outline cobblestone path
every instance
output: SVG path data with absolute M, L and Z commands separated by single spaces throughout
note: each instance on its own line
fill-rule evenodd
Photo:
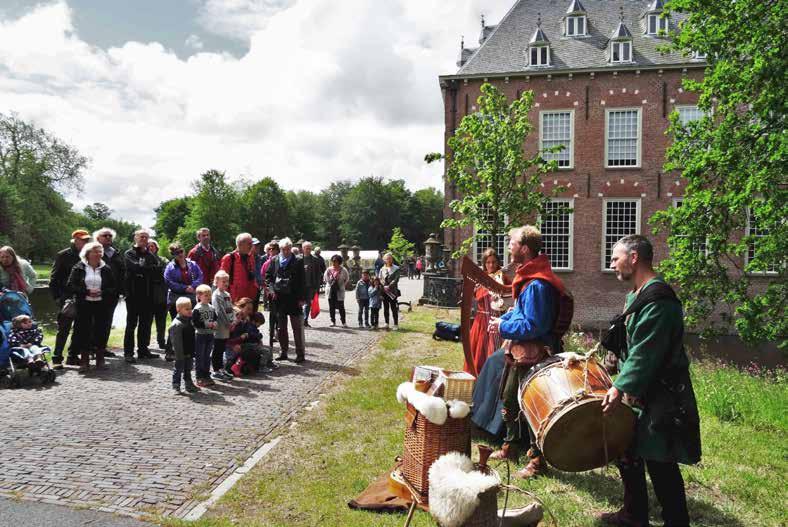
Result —
M 271 375 L 240 379 L 190 396 L 178 396 L 171 393 L 171 366 L 162 359 L 150 360 L 129 366 L 120 358 L 109 359 L 110 369 L 79 376 L 74 368 L 65 370 L 53 386 L 41 387 L 37 380 L 26 381 L 21 389 L 0 391 L 1 410 L 0 423 L 0 495 L 130 515 L 149 513 L 182 516 L 241 465 L 291 414 L 315 399 L 322 383 L 373 344 L 380 333 L 355 329 L 355 304 L 349 292 L 347 302 L 349 329 L 329 328 L 326 305 L 311 329 L 307 329 L 307 362 L 299 366 L 289 361 Z

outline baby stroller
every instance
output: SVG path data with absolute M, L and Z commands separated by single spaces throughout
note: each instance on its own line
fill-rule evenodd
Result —
M 30 363 L 23 358 L 18 348 L 12 348 L 8 341 L 8 336 L 11 330 L 11 323 L 14 317 L 25 314 L 32 317 L 32 309 L 26 297 L 21 293 L 0 288 L 0 386 L 6 384 L 13 388 L 21 386 L 21 372 L 27 371 L 29 377 L 39 377 L 43 384 L 54 382 L 56 375 L 45 355 L 42 363 Z

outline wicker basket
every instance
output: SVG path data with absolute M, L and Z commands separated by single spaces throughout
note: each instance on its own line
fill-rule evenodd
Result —
M 474 387 L 476 379 L 471 375 L 465 372 L 458 372 L 443 370 L 438 379 L 444 383 L 444 389 L 443 398 L 448 401 L 453 400 L 459 400 L 471 404 Z
M 452 451 L 463 453 L 470 456 L 470 438 L 471 428 L 469 416 L 461 419 L 456 419 L 449 417 L 444 425 L 437 425 L 430 422 L 412 406 L 408 403 L 407 410 L 406 423 L 413 423 L 406 426 L 404 444 L 404 452 L 401 472 L 408 482 L 420 493 L 423 498 L 427 499 L 429 486 L 428 477 L 429 468 L 441 456 Z

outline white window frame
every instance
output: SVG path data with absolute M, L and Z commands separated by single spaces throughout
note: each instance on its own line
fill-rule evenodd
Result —
M 566 18 L 565 30 L 566 36 L 571 37 L 578 37 L 587 36 L 587 19 L 586 15 L 568 15 Z M 577 32 L 577 23 L 581 18 L 583 21 L 583 32 Z M 573 32 L 570 32 L 570 20 L 572 20 Z
M 693 59 L 700 60 L 706 60 L 707 56 L 707 54 L 697 51 L 693 51 L 692 56 Z
M 747 214 L 745 230 L 745 235 L 748 237 L 752 235 L 752 228 L 751 223 L 753 216 L 752 208 L 748 207 L 747 208 L 746 212 Z M 758 276 L 776 276 L 780 273 L 776 270 L 766 270 L 764 271 L 747 271 L 747 275 Z M 749 253 L 750 249 L 749 244 L 744 255 L 745 267 L 750 264 L 750 258 Z M 775 264 L 776 266 L 781 264 Z M 752 245 L 755 246 L 754 242 Z
M 601 272 L 611 273 L 615 272 L 609 268 L 609 263 L 607 266 L 605 250 L 606 252 L 607 221 L 607 204 L 611 202 L 636 202 L 636 226 L 634 234 L 641 234 L 641 228 L 642 204 L 641 198 L 603 198 L 602 217 L 602 227 L 601 250 Z
M 497 240 L 492 240 L 492 245 L 485 248 L 484 251 L 488 248 L 494 248 L 504 266 L 508 260 L 508 245 L 509 237 L 507 232 L 499 234 L 502 238 L 503 251 L 499 254 L 497 247 Z M 472 258 L 477 264 L 482 265 L 482 262 L 478 261 L 479 246 L 478 241 L 479 231 L 478 227 L 474 224 L 474 240 L 472 246 Z M 504 225 L 508 222 L 508 218 L 505 217 L 503 221 Z M 481 236 L 491 236 L 488 234 L 481 234 Z
M 551 65 L 551 50 L 549 45 L 534 45 L 529 47 L 528 52 L 528 59 L 530 67 L 545 67 Z M 547 54 L 546 52 L 547 63 L 541 63 L 542 54 L 541 50 L 546 48 Z M 537 63 L 532 63 L 532 51 L 537 49 Z
M 610 58 L 610 62 L 617 64 L 626 64 L 634 62 L 634 51 L 633 44 L 631 40 L 624 40 L 620 41 L 611 41 Z M 622 46 L 626 44 L 629 46 L 629 59 L 623 59 Z M 614 51 L 616 47 L 619 47 L 618 52 L 619 59 L 617 61 L 615 58 L 615 51 Z
M 642 118 L 643 112 L 641 107 L 624 107 L 620 108 L 606 108 L 605 113 L 605 136 L 604 167 L 607 169 L 634 169 L 641 168 L 642 162 Z M 637 111 L 637 157 L 636 164 L 632 165 L 609 165 L 609 139 L 610 117 L 610 112 L 619 112 L 622 111 Z
M 695 121 L 689 121 L 686 123 L 681 122 L 681 109 L 693 109 L 697 110 L 700 114 L 699 118 L 694 120 L 700 120 L 705 116 L 705 112 L 699 109 L 698 105 L 676 105 L 674 108 L 679 114 L 680 121 L 683 127 L 686 127 L 687 123 Z
M 571 210 L 568 214 L 569 231 L 568 238 L 568 267 L 558 267 L 551 265 L 553 271 L 560 272 L 570 272 L 574 270 L 574 261 L 573 252 L 574 240 L 574 198 L 553 198 L 549 201 L 553 203 L 566 203 L 569 209 Z M 543 224 L 544 218 L 540 217 L 539 220 L 540 228 Z
M 669 17 L 664 17 L 659 13 L 655 13 L 653 14 L 649 14 L 647 18 L 646 31 L 647 35 L 658 36 L 663 32 L 662 34 L 667 34 L 669 27 Z M 655 20 L 655 31 L 651 32 L 651 24 L 652 20 Z
M 541 111 L 539 115 L 539 145 L 540 151 L 544 151 L 543 140 L 544 116 L 552 114 L 560 114 L 569 113 L 570 115 L 569 119 L 570 127 L 569 147 L 565 150 L 569 152 L 569 165 L 564 167 L 558 166 L 559 170 L 569 170 L 574 169 L 575 123 L 574 125 L 575 115 L 574 109 L 567 109 L 563 110 L 549 110 Z
M 700 247 L 698 252 L 702 252 L 707 257 L 709 253 L 708 246 L 708 237 L 707 235 L 702 243 L 702 251 Z M 677 198 L 673 198 L 672 203 L 673 208 L 679 208 L 684 200 L 684 197 L 679 197 Z M 677 236 L 685 237 L 688 235 L 678 235 Z

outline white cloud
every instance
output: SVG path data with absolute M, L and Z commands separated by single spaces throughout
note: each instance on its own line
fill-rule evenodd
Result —
M 199 36 L 195 34 L 190 34 L 185 41 L 186 48 L 187 47 L 194 50 L 202 50 L 204 46 L 202 41 Z
M 228 31 L 247 32 L 251 50 L 241 59 L 225 54 L 199 52 L 184 61 L 157 43 L 132 42 L 105 51 L 84 43 L 74 31 L 71 10 L 65 1 L 38 7 L 17 20 L 0 20 L 0 112 L 15 111 L 74 144 L 93 160 L 83 195 L 69 197 L 79 205 L 101 200 L 125 217 L 147 224 L 153 219 L 152 209 L 162 200 L 189 193 L 191 181 L 208 168 L 226 170 L 231 177 L 273 177 L 287 189 L 319 189 L 338 179 L 376 175 L 405 179 L 410 187 L 441 186 L 441 166 L 424 166 L 422 154 L 442 148 L 443 112 L 437 74 L 454 72 L 460 34 L 475 35 L 482 3 L 490 20 L 498 20 L 512 0 L 440 0 L 371 2 L 363 0 L 207 0 L 200 13 Z

